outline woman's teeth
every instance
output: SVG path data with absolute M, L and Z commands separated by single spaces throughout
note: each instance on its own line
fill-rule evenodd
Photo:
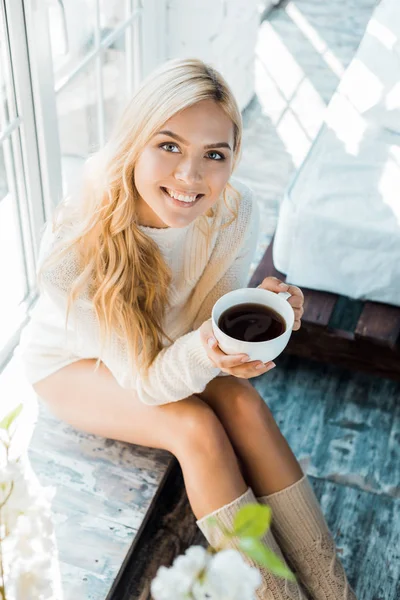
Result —
M 167 188 L 163 188 L 171 197 L 177 200 L 188 203 L 194 202 L 197 198 L 198 195 L 183 195 L 173 191 Z

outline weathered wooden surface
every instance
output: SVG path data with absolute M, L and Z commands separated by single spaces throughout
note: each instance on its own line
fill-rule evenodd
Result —
M 117 442 L 81 432 L 56 419 L 42 404 L 39 419 L 30 445 L 29 454 L 32 465 L 42 484 L 56 486 L 56 494 L 53 504 L 53 510 L 63 586 L 64 600 L 104 600 L 123 563 L 131 545 L 172 460 L 172 455 L 165 451 Z
M 197 543 L 198 533 L 195 517 L 190 507 L 184 485 L 182 473 L 178 463 L 174 460 L 169 468 L 163 485 L 159 487 L 158 494 L 154 499 L 154 509 L 149 511 L 149 517 L 142 525 L 130 550 L 120 574 L 109 593 L 106 600 L 151 600 L 150 583 L 161 565 L 169 566 L 175 557 L 183 553 L 193 543 Z
M 384 347 L 371 351 L 371 345 L 353 337 L 355 335 L 343 330 L 322 330 L 314 326 L 310 325 L 303 327 L 292 335 L 286 351 L 295 355 L 341 366 L 354 369 L 368 373 L 373 373 L 378 376 L 391 378 L 396 381 L 400 381 L 400 351 L 394 351 L 389 348 Z
M 282 431 L 299 460 L 304 464 L 312 480 L 331 529 L 340 548 L 343 562 L 360 600 L 397 600 L 400 596 L 400 562 L 399 558 L 400 538 L 400 402 L 400 383 L 284 354 L 276 360 L 277 369 L 252 381 L 271 409 Z
M 360 338 L 374 341 L 381 344 L 392 348 L 396 348 L 400 332 L 400 308 L 384 304 L 379 304 L 371 302 L 366 302 L 356 328 L 355 335 Z

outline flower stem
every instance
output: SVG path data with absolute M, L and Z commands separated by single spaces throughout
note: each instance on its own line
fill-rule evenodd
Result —
M 11 495 L 14 487 L 14 483 L 12 480 L 10 487 L 10 489 L 5 499 L 1 504 L 0 502 L 0 512 L 3 507 L 4 507 Z
M 0 600 L 6 600 L 6 592 L 4 574 L 3 553 L 3 549 L 2 545 L 3 539 L 0 534 Z M 13 490 L 14 486 L 13 480 L 11 483 L 10 490 L 4 501 L 0 505 L 0 533 L 2 530 L 2 510 L 4 506 L 9 499 Z M 11 441 L 10 435 L 7 443 L 5 441 L 4 444 L 6 451 L 6 464 L 8 463 L 9 457 L 9 449 Z
M 0 535 L 0 600 L 6 600 L 6 595 L 5 586 L 4 575 L 3 562 L 2 539 Z M 0 530 L 1 532 L 2 520 L 1 516 L 2 511 L 0 507 Z

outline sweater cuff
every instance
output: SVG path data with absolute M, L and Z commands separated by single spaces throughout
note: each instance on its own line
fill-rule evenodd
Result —
M 187 349 L 189 361 L 202 379 L 202 375 L 210 380 L 217 376 L 220 372 L 220 368 L 216 367 L 209 357 L 201 341 L 199 328 L 193 332 L 194 335 L 190 336 L 190 341 Z

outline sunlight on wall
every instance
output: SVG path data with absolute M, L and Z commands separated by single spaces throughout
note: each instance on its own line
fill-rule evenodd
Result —
M 300 165 L 308 151 L 322 123 L 325 107 L 325 103 L 316 89 L 269 21 L 265 21 L 261 25 L 256 50 L 255 83 L 256 92 L 263 111 L 271 120 L 275 126 L 276 131 L 290 155 L 296 167 Z
M 320 36 L 317 31 L 313 28 L 302 14 L 297 6 L 293 2 L 289 2 L 285 10 L 286 12 L 315 49 L 320 55 L 329 67 L 339 78 L 343 75 L 345 70 L 342 64 L 329 48 L 324 40 Z

